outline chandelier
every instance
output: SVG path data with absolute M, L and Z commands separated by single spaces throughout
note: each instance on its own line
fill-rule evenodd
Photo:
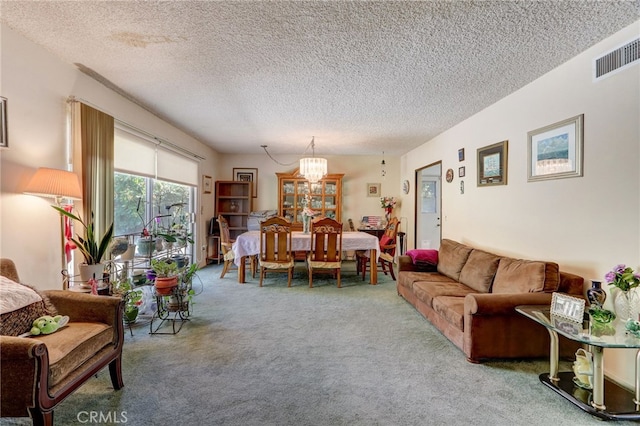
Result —
M 324 158 L 319 158 L 315 157 L 315 137 L 312 137 L 312 140 L 305 150 L 304 155 L 310 146 L 312 150 L 312 157 L 301 158 L 299 161 L 299 174 L 311 183 L 316 183 L 327 174 L 327 160 Z M 279 161 L 270 154 L 267 149 L 267 145 L 261 145 L 268 157 L 277 164 L 284 166 L 290 166 L 296 163 L 294 162 L 290 163 L 284 163 Z
M 300 159 L 299 173 L 303 176 L 311 183 L 315 183 L 324 177 L 327 173 L 327 160 L 324 158 L 319 158 L 315 157 L 315 147 L 314 136 L 311 142 L 312 153 L 312 157 L 308 157 Z

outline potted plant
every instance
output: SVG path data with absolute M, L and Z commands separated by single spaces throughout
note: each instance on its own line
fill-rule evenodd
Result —
M 178 268 L 176 263 L 170 259 L 151 259 L 151 269 L 156 273 L 155 284 L 156 292 L 161 295 L 170 295 L 175 287 L 178 285 Z
M 84 238 L 77 234 L 75 238 L 70 238 L 83 255 L 85 262 L 80 265 L 80 269 L 81 279 L 86 282 L 90 279 L 101 279 L 104 267 L 102 261 L 109 249 L 113 233 L 113 222 L 101 237 L 95 234 L 94 217 L 93 211 L 91 212 L 90 221 L 87 225 L 80 217 L 73 214 L 58 206 L 51 206 L 61 214 L 78 222 L 84 227 Z
M 139 307 L 142 303 L 143 294 L 141 289 L 134 289 L 130 279 L 126 278 L 118 281 L 113 288 L 113 293 L 121 295 L 125 302 L 125 305 L 123 315 L 125 323 L 129 324 L 135 322 L 139 313 Z

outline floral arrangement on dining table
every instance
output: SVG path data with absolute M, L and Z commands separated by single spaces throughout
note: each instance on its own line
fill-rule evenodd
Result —
M 311 218 L 315 217 L 321 214 L 321 213 L 310 208 L 311 200 L 310 195 L 306 194 L 304 198 L 303 207 L 302 213 L 301 213 L 303 221 L 303 232 L 308 234 L 310 225 Z

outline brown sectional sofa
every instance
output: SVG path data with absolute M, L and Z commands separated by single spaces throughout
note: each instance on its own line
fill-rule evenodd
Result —
M 399 257 L 399 273 L 397 283 L 398 294 L 411 304 L 449 339 L 464 352 L 470 362 L 479 362 L 486 359 L 533 358 L 549 356 L 549 335 L 546 329 L 516 312 L 515 306 L 550 304 L 553 291 L 567 293 L 577 297 L 583 297 L 583 278 L 576 275 L 559 271 L 558 265 L 551 262 L 516 259 L 497 255 L 470 247 L 451 240 L 443 239 L 438 254 L 438 262 L 433 272 L 418 272 L 410 257 L 405 255 Z M 562 356 L 572 356 L 578 348 L 577 344 L 561 337 L 560 348 Z

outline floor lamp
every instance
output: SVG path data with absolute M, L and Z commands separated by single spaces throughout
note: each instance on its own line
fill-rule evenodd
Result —
M 64 208 L 62 201 L 63 199 L 74 200 L 81 200 L 82 194 L 78 177 L 75 173 L 69 171 L 47 168 L 39 168 L 31 179 L 24 191 L 25 194 L 54 198 L 57 206 Z M 62 270 L 67 269 L 66 255 L 65 250 L 65 224 L 63 214 L 60 215 L 61 252 L 62 250 L 61 261 Z M 62 287 L 66 287 L 65 283 Z

